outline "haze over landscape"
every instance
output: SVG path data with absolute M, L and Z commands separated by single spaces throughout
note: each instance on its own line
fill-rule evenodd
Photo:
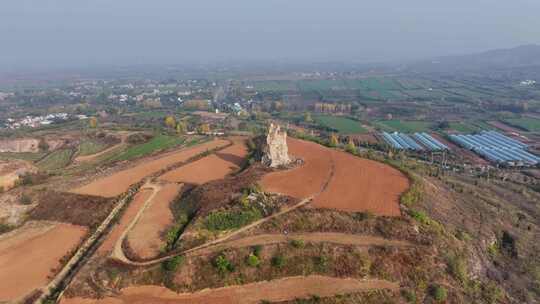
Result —
M 540 2 L 536 0 L 373 1 L 343 0 L 220 0 L 153 1 L 131 0 L 5 0 L 0 6 L 0 303 L 41 304 L 359 304 L 540 304 Z
M 397 1 L 392 0 L 368 1 L 344 0 L 340 1 L 308 0 L 289 1 L 285 0 L 259 1 L 236 0 L 226 1 L 175 1 L 169 0 L 151 1 L 131 0 L 110 1 L 102 0 L 90 1 L 50 0 L 40 1 L 8 0 L 2 2 L 0 13 L 0 36 L 2 40 L 2 52 L 0 56 L 0 66 L 6 68 L 29 67 L 84 67 L 95 65 L 174 64 L 238 61 L 269 61 L 280 60 L 296 62 L 344 61 L 363 62 L 397 61 L 455 54 L 463 54 L 540 42 L 538 10 L 540 12 L 540 2 L 533 0 L 501 1 L 474 0 L 434 1 L 425 0 Z

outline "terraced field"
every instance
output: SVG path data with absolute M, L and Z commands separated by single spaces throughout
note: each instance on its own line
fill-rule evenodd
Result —
M 176 163 L 183 162 L 199 154 L 209 150 L 227 145 L 228 141 L 218 139 L 198 145 L 192 147 L 171 152 L 165 155 L 152 160 L 140 163 L 131 168 L 120 171 L 113 174 L 96 180 L 86 185 L 71 190 L 71 192 L 82 194 L 94 195 L 108 197 L 113 197 L 119 195 L 127 190 L 129 186 L 138 182 L 144 178 L 167 167 Z

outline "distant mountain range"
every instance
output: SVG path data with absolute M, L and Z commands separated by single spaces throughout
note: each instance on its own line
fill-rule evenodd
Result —
M 540 45 L 525 45 L 507 49 L 498 49 L 474 54 L 453 56 L 438 57 L 431 60 L 426 60 L 407 65 L 407 69 L 415 70 L 421 72 L 445 72 L 491 70 L 495 70 L 521 68 L 540 67 Z

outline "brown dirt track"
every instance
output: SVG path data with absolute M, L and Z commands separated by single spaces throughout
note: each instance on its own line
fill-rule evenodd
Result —
M 98 179 L 84 186 L 71 190 L 75 193 L 109 197 L 114 197 L 126 191 L 130 185 L 137 183 L 145 177 L 176 163 L 182 162 L 203 152 L 208 150 L 227 145 L 228 141 L 217 139 L 212 141 L 192 147 L 169 153 L 159 158 L 147 162 L 143 162 L 136 166 L 113 174 L 103 178 Z
M 314 143 L 288 138 L 289 154 L 304 160 L 304 164 L 291 170 L 274 172 L 267 175 L 261 180 L 261 184 L 267 191 L 280 193 L 299 198 L 315 195 L 312 205 L 316 207 L 334 209 L 353 212 L 361 212 L 368 211 L 378 215 L 391 216 L 400 216 L 399 197 L 409 187 L 409 181 L 401 172 L 385 164 L 353 156 L 349 154 L 324 147 Z M 329 181 L 325 188 L 325 182 L 330 177 Z
M 115 225 L 111 232 L 107 236 L 105 240 L 101 245 L 97 251 L 101 253 L 106 253 L 112 251 L 113 247 L 124 231 L 128 227 L 132 220 L 136 215 L 153 192 L 153 190 L 145 189 L 141 189 L 134 197 L 131 203 L 130 203 L 120 219 L 119 223 Z
M 161 188 L 156 195 L 133 228 L 128 234 L 127 240 L 131 248 L 138 257 L 145 259 L 153 258 L 159 254 L 161 249 L 165 243 L 162 239 L 161 234 L 167 227 L 173 223 L 174 218 L 169 205 L 180 192 L 182 185 L 172 183 L 161 185 Z
M 223 179 L 225 176 L 238 169 L 241 165 L 248 152 L 243 140 L 236 139 L 233 145 L 225 149 L 186 165 L 166 173 L 160 179 L 171 182 L 179 182 L 200 185 L 214 180 Z
M 163 287 L 155 286 L 136 286 L 123 289 L 121 295 L 115 298 L 107 298 L 99 300 L 78 298 L 64 299 L 60 303 L 67 304 L 84 304 L 95 303 L 108 304 L 131 303 L 158 303 L 162 304 L 169 303 L 209 304 L 213 303 L 226 304 L 252 304 L 259 303 L 263 300 L 274 302 L 292 300 L 298 298 L 306 298 L 316 295 L 323 297 L 380 289 L 386 289 L 395 290 L 399 289 L 399 285 L 394 283 L 382 280 L 359 280 L 347 278 L 337 278 L 315 275 L 300 277 L 291 277 L 236 286 L 205 290 L 194 293 L 182 293 L 178 294 Z
M 49 222 L 29 222 L 22 227 L 0 237 L 0 301 L 11 300 L 25 296 L 35 289 L 45 286 L 49 281 L 48 277 L 53 269 L 59 266 L 60 259 L 76 246 L 87 232 L 87 228 L 70 224 Z

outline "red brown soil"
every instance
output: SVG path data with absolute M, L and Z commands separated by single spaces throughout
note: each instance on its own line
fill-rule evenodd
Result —
M 314 195 L 313 207 L 325 208 L 356 212 L 368 211 L 378 215 L 393 216 L 400 216 L 399 197 L 409 187 L 409 181 L 401 172 L 385 164 L 353 156 L 349 154 L 324 147 L 314 143 L 288 138 L 289 154 L 304 160 L 304 164 L 299 167 L 290 170 L 271 173 L 265 176 L 261 181 L 262 186 L 268 191 L 289 195 L 298 198 L 305 198 Z
M 37 207 L 32 210 L 29 215 L 30 219 L 37 220 L 44 220 L 70 223 L 75 225 L 79 225 L 91 227 L 97 227 L 107 216 L 114 207 L 111 199 L 101 197 L 76 194 L 52 191 L 37 191 L 32 201 L 38 203 Z
M 374 161 L 361 158 L 345 153 L 337 151 L 332 151 L 332 155 L 335 167 L 334 174 L 326 189 L 320 195 L 316 196 L 312 204 L 316 207 L 334 209 L 353 212 L 366 211 L 379 215 L 388 216 L 400 216 L 399 199 L 400 195 L 409 187 L 409 181 L 401 172 L 387 165 Z
M 75 304 L 98 303 L 106 304 L 129 303 L 169 303 L 210 304 L 214 303 L 225 304 L 250 304 L 260 303 L 264 300 L 271 302 L 275 302 L 291 300 L 298 298 L 308 298 L 314 295 L 322 297 L 327 297 L 339 294 L 346 294 L 372 290 L 382 289 L 399 290 L 398 284 L 382 280 L 360 280 L 348 278 L 337 278 L 315 275 L 302 277 L 290 277 L 274 280 L 200 291 L 195 293 L 182 293 L 178 294 L 163 287 L 155 286 L 136 286 L 123 289 L 119 297 L 98 300 L 77 298 L 63 299 L 61 303 L 66 304 Z
M 303 160 L 304 164 L 290 170 L 273 172 L 264 176 L 260 183 L 266 191 L 288 195 L 300 199 L 306 198 L 320 192 L 326 182 L 331 175 L 332 169 L 331 150 L 323 147 L 315 143 L 300 140 L 289 137 L 287 141 L 290 155 Z
M 171 182 L 179 182 L 200 185 L 215 180 L 223 179 L 226 176 L 232 172 L 240 168 L 248 152 L 243 140 L 236 140 L 233 145 L 225 149 L 191 163 L 171 171 L 163 175 L 161 179 Z
M 177 196 L 183 186 L 174 183 L 170 183 L 162 186 L 150 203 L 132 230 L 128 234 L 128 240 L 130 247 L 139 258 L 148 259 L 158 255 L 161 249 L 165 244 L 161 235 L 165 229 L 173 223 L 174 218 L 169 205 Z
M 77 246 L 88 229 L 85 227 L 62 223 L 40 222 L 28 222 L 25 226 L 0 237 L 0 301 L 11 300 L 25 296 L 35 289 L 45 286 L 49 281 L 48 277 L 53 269 L 60 266 L 60 259 Z
M 94 195 L 108 197 L 115 197 L 126 191 L 130 186 L 140 181 L 145 177 L 161 170 L 173 164 L 185 161 L 205 151 L 226 145 L 228 141 L 218 139 L 189 148 L 169 153 L 166 155 L 150 161 L 143 162 L 132 168 L 117 172 L 109 176 L 96 180 L 89 184 L 72 190 L 71 192 L 82 194 Z
M 145 189 L 141 189 L 134 197 L 123 214 L 118 224 L 115 225 L 112 230 L 107 236 L 105 240 L 98 249 L 98 253 L 106 253 L 112 251 L 113 247 L 124 231 L 130 224 L 133 218 L 135 217 L 146 201 L 151 195 L 153 192 L 153 190 Z

